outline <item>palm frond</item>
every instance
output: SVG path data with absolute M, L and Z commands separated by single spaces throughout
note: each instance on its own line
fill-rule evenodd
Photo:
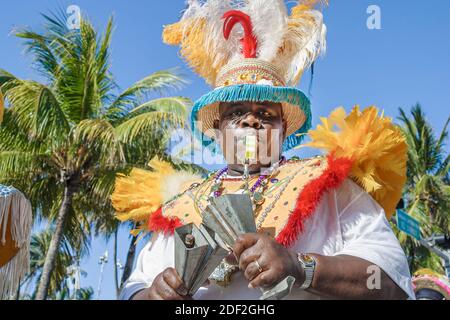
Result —
M 42 173 L 46 167 L 49 167 L 48 162 L 48 155 L 44 154 L 39 155 L 34 153 L 15 151 L 0 151 L 0 181 L 11 180 L 19 180 L 26 179 L 28 182 L 36 176 Z
M 10 104 L 10 110 L 13 116 L 17 119 L 17 124 L 21 127 L 23 131 L 28 132 L 35 138 L 42 140 L 64 138 L 69 133 L 70 127 L 67 119 L 57 100 L 49 88 L 39 83 L 33 81 L 17 80 L 12 80 L 4 85 L 6 96 Z
M 117 127 L 116 130 L 120 140 L 123 144 L 132 143 L 138 136 L 147 136 L 156 139 L 161 136 L 169 130 L 178 127 L 183 126 L 185 122 L 184 118 L 178 116 L 168 112 L 158 111 L 150 112 L 138 115 L 124 122 Z
M 55 54 L 53 49 L 51 48 L 53 39 L 44 35 L 35 32 L 29 29 L 19 29 L 14 32 L 14 35 L 17 37 L 25 40 L 24 43 L 26 49 L 26 53 L 30 54 L 33 58 L 33 65 L 37 71 L 41 73 L 45 77 L 51 81 L 53 81 L 57 74 L 57 71 L 59 67 L 59 63 L 58 58 Z
M 439 150 L 443 150 L 444 146 L 445 146 L 445 142 L 448 137 L 448 133 L 447 129 L 450 122 L 450 117 L 448 117 L 446 122 L 437 141 L 436 145 Z
M 164 70 L 156 72 L 139 81 L 120 94 L 112 103 L 106 112 L 107 116 L 111 117 L 119 115 L 123 115 L 138 105 L 148 94 L 155 93 L 160 95 L 169 90 L 174 89 L 179 89 L 188 83 L 184 78 L 184 77 L 178 74 L 177 69 L 172 69 L 170 70 Z
M 3 94 L 2 93 L 0 89 L 0 124 L 3 120 L 4 112 L 5 107 Z
M 140 105 L 136 107 L 129 112 L 129 116 L 132 117 L 147 112 L 158 111 L 171 113 L 180 117 L 187 117 L 188 113 L 188 107 L 192 106 L 192 102 L 189 98 L 181 97 L 168 97 L 166 98 L 160 98 L 151 100 Z
M 1 87 L 6 83 L 13 80 L 17 80 L 17 78 L 12 74 L 6 71 L 7 70 L 0 69 L 0 89 L 1 91 Z M 3 89 L 2 92 L 3 93 L 4 93 Z
M 89 120 L 84 120 L 77 125 L 74 131 L 74 137 L 78 144 L 83 145 L 83 144 L 88 145 L 92 148 L 99 151 L 99 158 L 103 160 L 107 165 L 118 164 L 125 161 L 123 150 L 121 144 L 114 128 L 108 121 L 99 119 L 94 120 L 88 119 Z
M 100 114 L 103 104 L 107 102 L 111 99 L 110 90 L 115 87 L 110 71 L 108 48 L 112 30 L 112 19 L 108 24 L 107 30 L 103 39 L 98 39 L 97 34 L 92 25 L 89 21 L 82 19 L 79 31 L 61 53 L 61 63 L 62 67 L 55 84 L 63 106 L 73 122 L 77 123 L 87 118 L 96 117 Z

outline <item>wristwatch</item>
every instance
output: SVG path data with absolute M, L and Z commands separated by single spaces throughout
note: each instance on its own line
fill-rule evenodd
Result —
M 310 255 L 301 253 L 298 253 L 297 257 L 302 267 L 305 272 L 305 280 L 303 283 L 300 287 L 300 289 L 304 290 L 308 289 L 311 285 L 313 280 L 316 264 L 316 261 L 314 257 Z

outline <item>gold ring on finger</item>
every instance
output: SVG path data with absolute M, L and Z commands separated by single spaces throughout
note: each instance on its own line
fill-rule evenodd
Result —
M 261 266 L 258 261 L 259 260 L 256 260 L 254 261 L 257 267 L 259 272 L 261 273 L 263 270 Z

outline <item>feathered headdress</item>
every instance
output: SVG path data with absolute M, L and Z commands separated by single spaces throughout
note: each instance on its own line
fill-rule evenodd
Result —
M 282 104 L 284 116 L 287 122 L 287 132 L 288 138 L 284 146 L 285 151 L 299 144 L 300 138 L 293 133 L 305 133 L 311 126 L 310 102 L 300 90 L 295 88 L 305 70 L 325 51 L 326 43 L 325 39 L 326 31 L 321 12 L 314 9 L 318 3 L 326 3 L 326 1 L 312 0 L 298 1 L 289 14 L 283 0 L 212 0 L 204 1 L 190 0 L 180 22 L 164 27 L 163 37 L 164 43 L 181 46 L 181 54 L 190 66 L 211 85 L 216 89 L 195 102 L 192 115 L 192 125 L 197 136 L 201 137 L 203 133 L 212 138 L 213 121 L 218 118 L 218 103 L 223 102 L 254 101 L 259 102 L 271 101 Z M 201 128 L 196 124 L 201 121 Z

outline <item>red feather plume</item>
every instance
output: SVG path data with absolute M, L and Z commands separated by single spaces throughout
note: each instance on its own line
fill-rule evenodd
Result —
M 228 40 L 233 29 L 235 25 L 239 23 L 243 26 L 244 32 L 244 37 L 240 40 L 243 47 L 243 53 L 245 58 L 256 58 L 257 41 L 256 37 L 253 33 L 253 28 L 250 16 L 241 11 L 237 10 L 230 10 L 225 13 L 223 17 L 224 21 L 223 31 L 225 39 Z

